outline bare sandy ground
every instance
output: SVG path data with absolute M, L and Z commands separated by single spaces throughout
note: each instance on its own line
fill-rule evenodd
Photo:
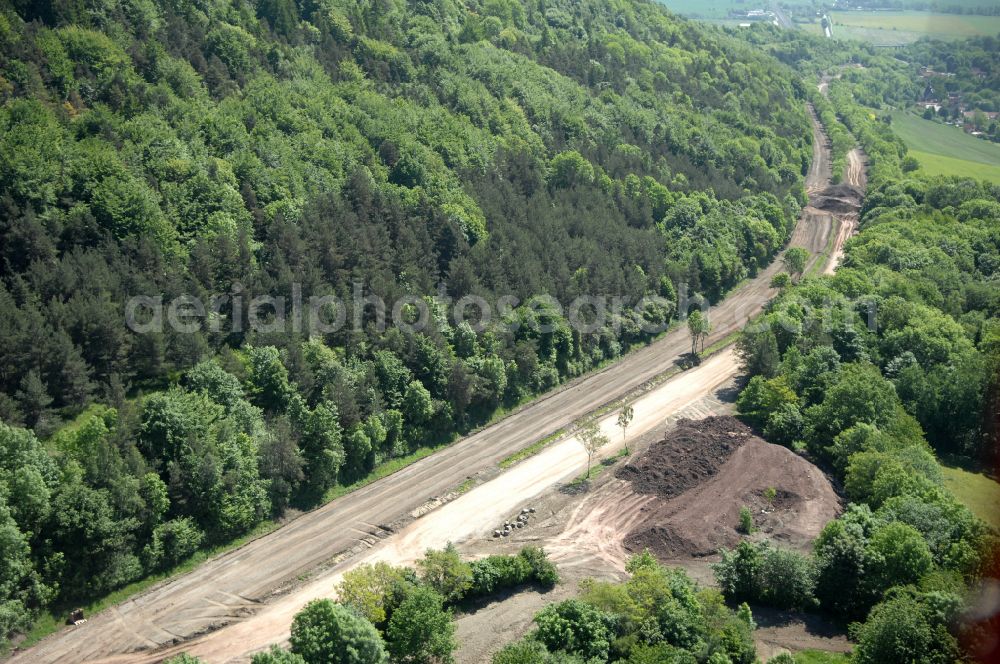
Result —
M 687 330 L 679 329 L 601 371 L 573 381 L 497 423 L 405 469 L 302 516 L 276 531 L 208 562 L 192 571 L 93 617 L 83 626 L 67 629 L 12 657 L 15 663 L 56 662 L 70 664 L 95 661 L 154 662 L 182 651 L 203 655 L 209 662 L 242 661 L 255 650 L 285 638 L 293 615 L 308 599 L 329 595 L 340 573 L 349 566 L 377 557 L 398 562 L 414 560 L 426 548 L 473 535 L 523 501 L 581 470 L 583 449 L 572 439 L 556 444 L 531 460 L 413 522 L 413 515 L 434 504 L 469 477 L 495 469 L 499 460 L 614 400 L 633 393 L 676 366 L 677 358 L 689 349 Z M 726 352 L 648 393 L 636 406 L 636 418 L 629 432 L 634 435 L 707 393 L 737 371 L 732 352 Z M 709 311 L 713 329 L 709 345 L 739 330 L 773 295 L 769 280 L 781 269 L 778 260 Z M 818 254 L 826 248 L 833 225 L 829 217 L 804 212 L 789 243 Z M 807 177 L 807 191 L 819 192 L 829 168 L 819 164 Z M 816 140 L 815 155 L 817 162 L 829 161 L 824 141 Z M 612 421 L 603 422 L 615 442 L 609 452 L 622 440 Z M 823 133 L 814 118 L 815 135 Z
M 371 551 L 319 575 L 305 585 L 278 598 L 248 617 L 183 645 L 147 654 L 131 654 L 97 661 L 118 662 L 155 662 L 179 652 L 187 652 L 211 662 L 245 661 L 253 653 L 286 640 L 293 616 L 309 601 L 321 597 L 334 597 L 334 588 L 346 570 L 364 562 L 384 561 L 399 565 L 412 563 L 429 548 L 441 548 L 448 543 L 487 537 L 499 523 L 554 485 L 576 477 L 586 469 L 587 458 L 582 446 L 573 435 L 548 447 L 502 474 L 411 523 L 399 532 L 376 545 Z M 660 385 L 633 403 L 635 414 L 628 433 L 634 438 L 660 427 L 665 414 L 682 410 L 700 399 L 706 392 L 730 381 L 736 370 L 736 360 L 731 348 L 713 357 L 698 367 Z M 597 453 L 601 459 L 613 455 L 625 444 L 615 423 L 616 412 L 600 420 L 600 429 L 614 441 Z
M 823 274 L 833 274 L 843 259 L 845 242 L 857 232 L 859 219 L 859 212 L 839 214 L 837 235 L 834 246 L 834 250 Z M 867 184 L 866 158 L 864 154 L 858 147 L 848 153 L 848 166 L 845 179 L 848 184 L 857 188 L 861 191 L 865 191 Z
M 626 542 L 631 532 L 654 526 L 671 528 L 687 540 L 698 541 L 705 549 L 735 545 L 738 508 L 770 485 L 796 496 L 797 500 L 757 514 L 756 521 L 764 536 L 781 542 L 783 546 L 806 550 L 827 521 L 839 514 L 839 500 L 826 477 L 804 459 L 786 449 L 755 438 L 738 449 L 711 478 L 671 500 L 636 493 L 628 482 L 618 478 L 609 470 L 600 476 L 585 494 L 570 494 L 556 487 L 532 502 L 540 517 L 505 541 L 483 538 L 466 542 L 461 548 L 468 555 L 478 556 L 501 551 L 509 554 L 528 544 L 544 547 L 559 568 L 563 582 L 548 594 L 529 589 L 495 601 L 457 617 L 458 664 L 488 662 L 493 653 L 532 629 L 531 617 L 547 604 L 577 595 L 580 581 L 589 578 L 617 581 L 625 578 L 624 565 L 631 552 Z M 778 653 L 813 648 L 831 651 L 847 651 L 851 646 L 842 632 L 818 617 L 754 607 L 759 627 L 755 635 L 759 654 L 766 659 Z M 671 431 L 674 419 L 729 414 L 733 405 L 720 395 L 735 392 L 735 386 L 726 385 L 687 407 L 675 412 L 665 423 L 634 442 L 633 460 Z M 667 565 L 681 567 L 702 586 L 716 585 L 710 565 L 719 559 L 717 555 L 682 556 L 661 559 Z
M 823 270 L 823 274 L 833 274 L 843 258 L 843 247 L 847 240 L 857 232 L 858 213 L 837 214 L 832 220 L 837 234 L 829 261 Z M 858 147 L 847 153 L 848 162 L 844 180 L 847 184 L 857 188 L 863 195 L 867 186 L 867 160 L 863 151 Z M 817 143 L 814 139 L 814 156 L 811 164 L 810 179 L 812 183 L 821 183 L 830 181 L 830 160 L 817 159 L 816 154 Z M 841 78 L 841 73 L 834 75 L 824 73 L 817 88 L 822 95 L 827 96 L 830 81 Z M 824 184 L 811 189 L 808 182 L 806 189 L 811 198 L 820 192 Z M 830 146 L 824 132 L 822 136 L 828 151 Z M 817 131 L 823 132 L 814 122 L 814 138 Z
M 813 120 L 813 153 L 809 171 L 806 178 L 805 187 L 806 194 L 810 197 L 826 187 L 831 180 L 831 163 L 829 157 L 831 146 L 830 141 L 822 125 L 818 120 L 813 106 L 809 103 L 808 110 Z
M 585 533 L 579 543 L 568 542 L 567 531 L 581 532 L 577 525 L 594 511 L 594 506 L 606 504 L 609 484 L 620 486 L 620 481 L 614 477 L 614 468 L 609 468 L 592 480 L 587 492 L 570 492 L 557 484 L 530 503 L 537 511 L 525 529 L 516 531 L 514 537 L 497 540 L 487 537 L 468 540 L 459 546 L 465 556 L 479 557 L 495 553 L 514 553 L 527 544 L 542 546 L 559 567 L 561 583 L 544 594 L 534 589 L 527 589 L 496 600 L 456 618 L 456 635 L 459 645 L 456 655 L 456 664 L 477 664 L 488 661 L 495 651 L 531 630 L 533 616 L 546 605 L 577 595 L 579 582 L 585 579 L 619 581 L 625 579 L 624 564 L 628 554 L 621 542 L 621 534 L 602 527 L 599 521 L 594 531 Z M 634 459 L 652 444 L 659 440 L 682 418 L 697 418 L 731 413 L 737 388 L 732 379 L 688 406 L 667 415 L 659 426 L 642 435 L 630 437 L 630 459 Z M 690 566 L 686 568 L 693 578 L 704 584 L 713 583 L 707 561 L 699 567 Z M 632 497 L 630 504 L 639 509 L 650 501 L 636 500 Z M 616 465 L 627 462 L 620 459 Z

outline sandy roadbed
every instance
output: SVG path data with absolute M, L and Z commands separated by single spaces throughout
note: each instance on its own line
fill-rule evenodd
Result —
M 369 553 L 324 573 L 304 586 L 263 607 L 251 616 L 188 643 L 154 653 L 129 655 L 98 660 L 105 662 L 156 662 L 169 655 L 186 652 L 214 663 L 246 661 L 255 652 L 286 640 L 293 616 L 310 599 L 334 596 L 333 590 L 345 570 L 364 562 L 384 561 L 396 564 L 408 564 L 422 556 L 425 550 L 489 533 L 506 516 L 556 484 L 581 474 L 586 469 L 586 455 L 577 439 L 571 436 L 552 445 L 493 480 L 485 483 L 414 522 L 372 549 Z M 731 348 L 713 357 L 699 366 L 660 385 L 634 403 L 635 417 L 629 429 L 630 437 L 636 438 L 662 424 L 665 415 L 688 406 L 731 378 L 736 369 L 736 360 Z M 601 429 L 614 441 L 599 452 L 602 458 L 615 454 L 624 443 L 615 423 L 616 414 L 611 414 L 600 421 Z

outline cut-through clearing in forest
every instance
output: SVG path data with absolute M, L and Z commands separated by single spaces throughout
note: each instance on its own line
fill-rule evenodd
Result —
M 94 661 L 153 662 L 186 650 L 203 656 L 208 662 L 243 661 L 247 654 L 285 638 L 294 613 L 309 599 L 330 594 L 339 573 L 376 554 L 401 563 L 418 557 L 427 546 L 436 546 L 494 525 L 486 516 L 520 498 L 511 487 L 521 486 L 526 495 L 536 495 L 553 484 L 579 473 L 583 464 L 578 443 L 559 444 L 409 524 L 410 515 L 433 498 L 443 496 L 477 472 L 495 467 L 503 458 L 671 371 L 690 345 L 687 330 L 679 329 L 603 370 L 574 381 L 495 424 L 392 475 L 334 501 L 245 546 L 217 557 L 196 569 L 91 618 L 86 624 L 57 633 L 13 658 L 13 662 L 81 663 Z M 646 417 L 655 422 L 714 389 L 736 372 L 735 357 L 727 351 L 649 392 Z M 723 340 L 742 328 L 772 297 L 771 278 L 782 269 L 779 259 L 710 310 L 713 330 L 706 343 Z M 805 209 L 789 243 L 810 250 L 816 263 L 834 245 L 834 215 Z M 806 185 L 811 198 L 830 183 L 820 178 L 830 170 L 819 121 L 813 116 L 816 168 L 811 169 Z

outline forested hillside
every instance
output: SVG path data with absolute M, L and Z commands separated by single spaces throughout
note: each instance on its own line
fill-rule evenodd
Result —
M 843 78 L 829 82 L 830 105 L 870 157 L 870 188 L 862 211 L 860 235 L 847 243 L 844 260 L 834 276 L 808 280 L 785 290 L 737 342 L 744 369 L 752 378 L 736 404 L 745 418 L 771 440 L 806 452 L 837 476 L 850 503 L 844 516 L 826 525 L 810 557 L 749 541 L 725 554 L 715 573 L 729 600 L 753 600 L 781 607 L 817 608 L 851 624 L 855 662 L 993 661 L 996 617 L 967 612 L 983 577 L 997 576 L 997 533 L 977 518 L 945 488 L 937 455 L 978 459 L 994 466 L 998 453 L 997 415 L 1000 399 L 1000 188 L 964 178 L 925 178 L 906 172 L 906 151 L 887 119 L 860 104 L 872 103 L 874 89 L 890 80 L 899 64 L 872 64 L 869 70 L 846 69 Z
M 716 623 L 704 613 L 711 591 L 703 591 L 698 619 L 676 576 L 665 590 L 662 577 L 647 578 L 641 556 L 630 561 L 631 580 L 619 585 L 586 581 L 580 599 L 552 604 L 535 615 L 535 630 L 495 655 L 492 662 L 648 662 L 761 662 L 746 629 L 755 625 L 746 602 L 783 611 L 820 613 L 845 627 L 853 644 L 851 656 L 812 653 L 778 654 L 767 662 L 848 661 L 860 664 L 897 664 L 996 661 L 996 609 L 976 610 L 982 587 L 997 577 L 998 535 L 945 488 L 938 456 L 976 458 L 994 466 L 998 451 L 997 415 L 1000 411 L 1000 187 L 966 178 L 929 178 L 906 172 L 906 148 L 876 109 L 891 97 L 869 101 L 889 91 L 899 66 L 865 49 L 839 55 L 825 42 L 762 26 L 740 35 L 801 68 L 805 76 L 829 83 L 829 99 L 815 98 L 825 122 L 835 123 L 846 145 L 861 144 L 869 158 L 869 189 L 861 214 L 860 233 L 846 244 L 844 258 L 833 276 L 807 276 L 794 285 L 787 274 L 772 282 L 783 290 L 736 342 L 743 371 L 750 379 L 736 401 L 740 416 L 770 441 L 788 446 L 814 461 L 838 482 L 847 504 L 843 514 L 826 525 L 807 554 L 755 530 L 753 514 L 746 510 L 745 538 L 712 567 L 728 605 L 741 607 L 736 620 L 727 624 L 720 643 L 691 627 Z M 651 587 L 660 592 L 656 603 L 646 599 Z
M 789 68 L 749 45 L 672 17 L 648 1 L 367 1 L 331 0 L 52 2 L 16 1 L 0 9 L 0 550 L 0 636 L 27 627 L 38 610 L 96 596 L 181 561 L 198 547 L 229 540 L 293 504 L 311 506 L 333 487 L 363 478 L 378 464 L 448 438 L 651 337 L 645 327 L 669 321 L 678 284 L 714 298 L 770 260 L 786 239 L 803 199 L 801 183 L 811 152 L 804 91 Z M 130 296 L 231 295 L 336 295 L 349 300 L 356 284 L 387 299 L 434 294 L 560 298 L 590 293 L 623 296 L 627 306 L 593 334 L 575 333 L 551 306 L 522 306 L 480 332 L 435 310 L 434 325 L 426 331 L 378 330 L 368 310 L 362 327 L 308 338 L 299 329 L 255 334 L 225 303 L 216 323 L 193 332 L 131 333 L 125 324 L 124 305 Z M 647 294 L 666 298 L 658 307 L 632 308 Z
M 1000 192 L 983 184 L 959 180 L 936 182 L 912 180 L 886 182 L 869 196 L 863 232 L 850 244 L 843 266 L 833 278 L 793 287 L 773 303 L 767 316 L 745 333 L 739 347 L 752 380 L 737 402 L 741 412 L 773 441 L 804 449 L 834 471 L 852 504 L 843 517 L 827 525 L 810 559 L 784 552 L 782 562 L 796 571 L 763 581 L 752 570 L 776 564 L 769 548 L 744 543 L 724 561 L 719 578 L 731 599 L 795 602 L 821 608 L 846 620 L 868 620 L 853 627 L 857 662 L 952 661 L 961 655 L 989 647 L 977 630 L 963 623 L 963 603 L 982 575 L 995 572 L 996 535 L 945 489 L 935 454 L 995 457 L 1000 358 L 1000 303 L 996 279 L 1000 258 Z

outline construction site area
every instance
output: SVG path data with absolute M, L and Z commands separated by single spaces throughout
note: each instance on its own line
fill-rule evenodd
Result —
M 458 617 L 459 663 L 487 662 L 491 654 L 532 628 L 532 616 L 546 604 L 573 596 L 584 579 L 622 580 L 628 556 L 648 549 L 664 564 L 684 568 L 701 586 L 715 585 L 711 564 L 719 560 L 718 549 L 734 547 L 744 535 L 739 532 L 739 512 L 744 506 L 752 511 L 756 538 L 767 538 L 785 547 L 807 551 L 825 524 L 840 513 L 841 502 L 828 477 L 812 463 L 788 449 L 765 442 L 732 415 L 733 384 L 724 384 L 634 441 L 630 455 L 602 466 L 584 486 L 558 485 L 533 500 L 525 525 L 500 540 L 488 536 L 464 543 L 460 549 L 473 556 L 515 552 L 527 544 L 543 547 L 558 566 L 564 583 L 546 594 L 530 588 Z M 850 649 L 842 631 L 814 617 L 756 609 L 758 653 L 766 657 L 786 650 L 819 649 L 836 652 Z

